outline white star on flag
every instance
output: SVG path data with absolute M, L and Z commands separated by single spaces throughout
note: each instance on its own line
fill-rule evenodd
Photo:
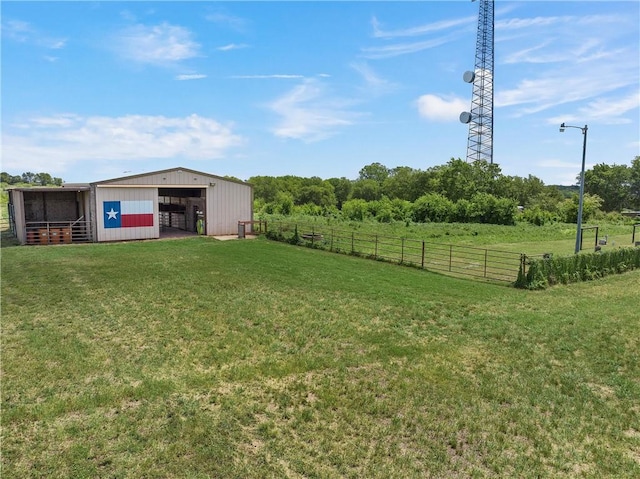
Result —
M 108 218 L 108 220 L 113 219 L 117 219 L 117 214 L 119 213 L 112 208 L 111 209 L 111 210 L 107 212 Z

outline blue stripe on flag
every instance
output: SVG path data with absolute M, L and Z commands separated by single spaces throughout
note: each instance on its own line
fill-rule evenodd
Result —
M 104 223 L 104 228 L 121 228 L 121 210 L 120 201 L 103 201 Z

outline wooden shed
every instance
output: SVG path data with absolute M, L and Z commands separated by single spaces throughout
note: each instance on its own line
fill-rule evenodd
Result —
M 249 183 L 183 168 L 165 170 L 95 182 L 87 185 L 66 185 L 61 188 L 15 188 L 10 190 L 9 209 L 11 226 L 16 236 L 22 244 L 50 244 L 89 241 L 101 242 L 160 238 L 176 232 L 214 236 L 237 234 L 239 221 L 251 221 L 253 217 L 253 188 Z

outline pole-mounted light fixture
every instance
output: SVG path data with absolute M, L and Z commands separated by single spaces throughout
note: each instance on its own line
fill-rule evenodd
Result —
M 584 185 L 586 152 L 587 136 L 588 126 L 586 125 L 583 127 L 567 125 L 563 122 L 560 126 L 559 132 L 564 132 L 566 128 L 575 128 L 581 130 L 583 137 L 583 144 L 582 161 L 580 177 L 579 202 L 577 222 L 577 229 L 575 249 L 576 254 L 580 252 L 582 241 L 581 242 L 582 228 L 582 217 L 583 211 L 584 189 Z

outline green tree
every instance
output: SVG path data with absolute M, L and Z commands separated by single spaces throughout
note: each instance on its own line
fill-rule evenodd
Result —
M 50 174 L 46 173 L 38 173 L 34 175 L 34 181 L 33 181 L 36 185 L 43 186 L 52 185 L 53 183 L 53 179 Z
M 584 189 L 587 193 L 599 196 L 602 200 L 602 209 L 605 211 L 620 211 L 625 207 L 631 203 L 631 170 L 625 165 L 609 165 L 602 163 L 585 172 L 585 185 Z
M 249 178 L 249 183 L 253 184 L 254 198 L 262 200 L 266 203 L 275 202 L 276 196 L 280 189 L 278 184 L 278 180 L 274 177 L 268 176 L 257 176 Z
M 334 193 L 336 200 L 336 205 L 340 210 L 343 204 L 348 200 L 351 194 L 352 188 L 352 181 L 344 177 L 339 178 L 331 178 L 327 180 L 334 188 Z
M 412 216 L 414 221 L 419 222 L 449 222 L 455 215 L 454 203 L 443 195 L 436 193 L 429 193 L 420 197 L 414 202 Z
M 640 156 L 636 156 L 631 165 L 629 177 L 629 207 L 640 211 Z
M 575 194 L 572 198 L 564 200 L 559 209 L 560 218 L 567 223 L 577 223 L 577 219 L 579 206 L 579 196 Z M 583 199 L 583 211 L 582 218 L 583 222 L 587 222 L 600 207 L 602 204 L 602 199 L 598 196 L 585 193 Z
M 480 160 L 469 163 L 460 159 L 451 159 L 446 165 L 438 170 L 439 176 L 439 192 L 454 202 L 460 199 L 469 199 L 475 194 L 480 192 L 494 194 L 501 194 L 498 187 L 502 184 L 498 181 L 501 176 L 501 171 L 498 165 L 489 163 L 484 160 Z
M 362 199 L 366 201 L 372 201 L 380 199 L 382 196 L 382 190 L 380 184 L 376 181 L 372 179 L 361 179 L 354 182 L 352 186 L 351 199 Z
M 376 162 L 363 167 L 359 173 L 359 180 L 372 180 L 376 181 L 379 185 L 383 185 L 382 184 L 389 175 L 389 169 L 385 166 L 380 163 Z
M 382 190 L 383 194 L 392 199 L 398 198 L 399 199 L 411 201 L 415 200 L 420 194 L 416 195 L 415 187 L 417 170 L 404 166 L 402 167 L 397 167 L 390 170 L 389 174 L 382 184 Z
M 322 207 L 335 206 L 336 204 L 336 200 L 333 187 L 331 183 L 324 181 L 319 184 L 315 184 L 302 187 L 298 197 L 296 200 L 296 204 L 306 204 L 311 203 Z
M 35 182 L 35 177 L 36 177 L 35 173 L 29 172 L 24 172 L 22 175 L 22 180 L 23 182 L 31 184 Z
M 368 202 L 362 199 L 351 199 L 343 204 L 342 213 L 343 217 L 350 220 L 358 221 L 362 221 L 365 219 L 370 217 L 370 211 L 368 206 Z

